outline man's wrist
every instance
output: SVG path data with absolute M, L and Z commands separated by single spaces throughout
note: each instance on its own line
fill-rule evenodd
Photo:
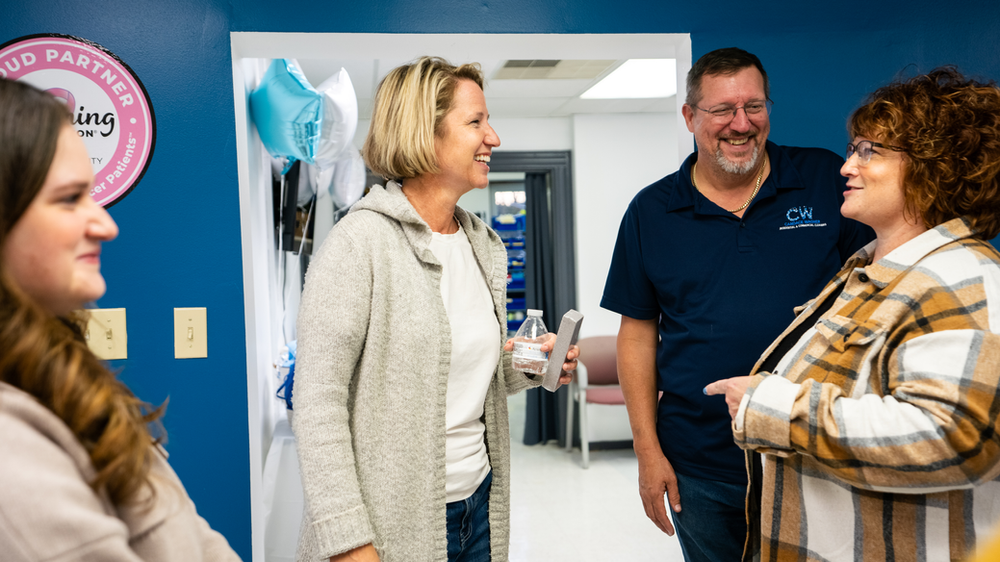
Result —
M 633 441 L 633 448 L 639 461 L 652 460 L 661 458 L 664 456 L 658 440 L 652 443 L 641 443 L 637 441 Z

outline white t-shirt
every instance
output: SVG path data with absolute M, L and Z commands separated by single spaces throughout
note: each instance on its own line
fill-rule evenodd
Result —
M 452 333 L 452 350 L 447 395 L 446 428 L 446 501 L 450 503 L 470 497 L 488 474 L 490 469 L 484 438 L 485 425 L 481 422 L 486 394 L 500 357 L 499 326 L 493 300 L 483 273 L 473 253 L 471 244 L 461 227 L 457 233 L 449 235 L 433 233 L 430 250 L 443 265 L 441 290 Z

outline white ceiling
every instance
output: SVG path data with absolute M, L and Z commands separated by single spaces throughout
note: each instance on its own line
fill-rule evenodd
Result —
M 254 74 L 245 74 L 244 66 L 276 58 L 297 59 L 311 82 L 316 86 L 342 67 L 347 68 L 359 97 L 359 118 L 370 119 L 370 98 L 380 79 L 388 70 L 426 54 L 440 56 L 455 64 L 480 62 L 488 78 L 486 94 L 492 117 L 513 118 L 528 116 L 563 116 L 578 113 L 664 112 L 678 114 L 684 96 L 655 100 L 580 100 L 575 98 L 596 80 L 581 81 L 545 80 L 504 81 L 491 79 L 504 60 L 600 60 L 623 61 L 628 59 L 671 58 L 676 60 L 676 80 L 681 89 L 692 63 L 690 36 L 686 34 L 417 34 L 232 32 L 230 36 L 234 66 L 234 95 L 244 99 L 253 85 L 243 81 Z M 693 137 L 680 127 L 676 147 L 681 160 L 694 150 Z M 238 131 L 243 114 L 237 110 Z
M 508 59 L 491 58 L 478 60 L 487 79 L 485 91 L 488 107 L 493 118 L 560 117 L 578 114 L 637 113 L 676 113 L 676 97 L 644 99 L 584 100 L 577 97 L 627 59 L 619 59 L 595 79 L 499 79 L 493 78 Z M 359 116 L 363 119 L 369 118 L 371 111 L 371 100 L 379 82 L 390 70 L 412 59 L 367 59 L 330 57 L 326 58 L 298 58 L 298 63 L 313 86 L 317 86 L 343 67 L 347 70 L 355 89 L 359 104 Z

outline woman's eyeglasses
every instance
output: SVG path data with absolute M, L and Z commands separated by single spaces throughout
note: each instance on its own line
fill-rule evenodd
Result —
M 849 160 L 856 152 L 860 165 L 866 165 L 870 162 L 873 152 L 873 148 L 883 148 L 895 151 L 905 152 L 905 149 L 898 147 L 875 142 L 867 140 L 862 140 L 856 144 L 852 143 L 848 143 L 846 151 L 846 156 L 845 160 Z

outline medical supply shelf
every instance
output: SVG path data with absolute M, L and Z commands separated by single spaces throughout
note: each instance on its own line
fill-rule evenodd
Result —
M 496 216 L 492 220 L 493 229 L 498 233 L 503 242 L 508 255 L 507 296 L 507 309 L 508 331 L 514 333 L 526 319 L 525 276 L 526 255 L 524 234 L 525 228 L 525 214 Z

